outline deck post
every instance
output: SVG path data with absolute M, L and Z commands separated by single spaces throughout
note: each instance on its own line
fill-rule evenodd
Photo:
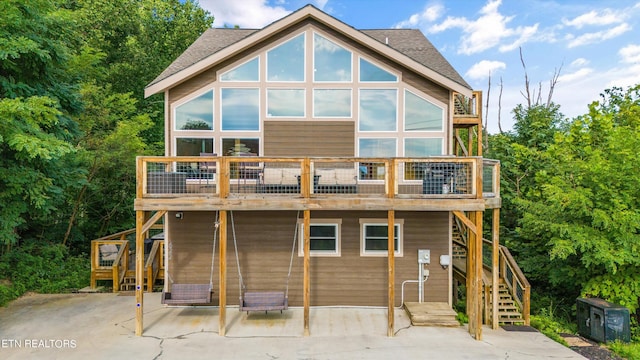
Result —
M 474 273 L 475 277 L 474 280 L 476 284 L 475 287 L 475 296 L 476 300 L 474 304 L 476 308 L 475 333 L 475 340 L 482 340 L 482 292 L 483 288 L 482 284 L 483 266 L 483 250 L 482 252 L 483 242 L 482 231 L 483 215 L 483 211 L 475 211 L 475 223 L 477 231 L 475 235 L 475 263 L 476 267 Z
M 304 254 L 303 267 L 303 295 L 304 317 L 304 336 L 309 336 L 310 334 L 309 318 L 310 300 L 310 210 L 304 210 L 304 242 L 303 250 Z
M 498 329 L 498 307 L 499 295 L 498 291 L 499 285 L 499 219 L 500 209 L 494 207 L 492 217 L 492 290 L 492 329 Z
M 220 237 L 219 254 L 219 329 L 219 336 L 226 336 L 226 300 L 227 289 L 226 285 L 227 275 L 227 230 L 227 210 L 220 210 L 219 215 L 219 229 L 218 229 Z
M 395 234 L 395 210 L 389 210 L 388 213 L 388 322 L 387 337 L 394 337 L 394 310 L 395 288 L 395 240 L 394 242 Z
M 475 289 L 476 285 L 475 262 L 476 262 L 475 255 L 476 254 L 475 249 L 476 242 L 475 241 L 475 231 L 467 231 L 467 262 L 466 267 L 467 271 L 466 278 L 466 308 L 468 319 L 468 330 L 471 335 L 475 337 L 475 331 L 476 327 L 475 320 L 476 322 L 475 305 L 476 300 L 475 297 L 476 292 Z
M 143 332 L 143 298 L 144 276 L 144 235 L 143 228 L 145 220 L 145 211 L 138 210 L 136 213 L 136 258 L 135 268 L 136 278 L 136 286 L 135 290 L 136 298 L 136 320 L 135 333 L 137 336 L 141 336 Z

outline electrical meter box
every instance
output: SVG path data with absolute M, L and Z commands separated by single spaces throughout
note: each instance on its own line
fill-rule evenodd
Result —
M 426 249 L 419 249 L 418 252 L 418 263 L 421 264 L 430 264 L 430 250 Z
M 602 299 L 596 298 L 577 298 L 577 311 L 578 333 L 583 336 L 603 343 L 612 342 L 618 340 L 625 342 L 630 342 L 630 312 L 626 307 L 619 305 L 610 303 Z

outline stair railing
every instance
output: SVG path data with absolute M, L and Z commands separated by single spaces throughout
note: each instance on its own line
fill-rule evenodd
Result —
M 503 245 L 501 245 L 499 250 L 500 276 L 504 281 L 512 296 L 520 308 L 526 325 L 530 325 L 530 296 L 531 288 L 529 283 L 524 274 L 519 267 L 507 247 Z
M 154 241 L 148 257 L 145 264 L 146 280 L 146 288 L 147 292 L 153 292 L 153 287 L 157 279 L 160 272 L 163 268 L 163 262 L 164 262 L 162 249 L 164 246 L 164 241 L 158 240 Z

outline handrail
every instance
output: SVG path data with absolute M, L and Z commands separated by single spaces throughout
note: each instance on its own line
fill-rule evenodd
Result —
M 112 266 L 113 276 L 113 292 L 119 292 L 119 286 L 124 280 L 125 275 L 128 268 L 129 245 L 128 241 L 124 241 L 120 247 L 117 255 L 114 261 Z M 117 282 L 115 281 L 117 278 Z
M 493 182 L 499 181 L 499 176 L 494 169 L 499 162 L 491 161 L 476 156 L 466 157 L 444 156 L 396 158 L 328 157 L 262 157 L 196 156 L 142 156 L 137 158 L 137 199 L 173 196 L 206 197 L 215 196 L 221 198 L 281 195 L 286 194 L 297 194 L 304 198 L 310 197 L 339 195 L 351 197 L 386 197 L 402 199 L 438 198 L 449 199 L 466 199 L 499 197 L 496 191 L 483 192 L 483 188 L 500 189 Z M 287 170 L 274 181 L 268 181 L 267 170 Z M 200 163 L 216 164 L 214 172 L 202 170 Z M 488 181 L 493 183 L 484 185 L 476 180 L 483 178 L 483 171 L 489 171 Z M 275 186 L 280 184 L 282 178 L 281 184 L 292 185 L 287 188 Z M 298 174 L 297 186 L 295 179 L 292 174 Z M 489 170 L 483 170 L 483 166 L 489 166 Z
M 153 286 L 158 276 L 163 260 L 161 257 L 162 251 L 161 253 L 160 248 L 164 246 L 164 240 L 158 240 L 154 241 L 145 265 L 146 277 L 147 281 L 146 288 L 148 292 L 153 292 Z
M 514 298 L 520 307 L 524 317 L 525 325 L 529 325 L 530 321 L 529 317 L 530 313 L 530 294 L 531 288 L 530 284 L 517 264 L 515 260 L 506 246 L 502 245 L 500 247 L 500 267 L 501 275 Z
M 510 252 L 506 246 L 500 244 L 499 249 L 499 272 L 500 276 L 504 281 L 510 293 L 521 310 L 525 324 L 530 325 L 530 297 L 531 287 L 527 279 Z M 485 291 L 493 285 L 491 281 L 483 271 L 482 278 Z M 454 243 L 465 249 L 467 245 L 453 238 Z M 483 245 L 490 245 L 493 243 L 490 240 L 483 238 Z M 483 267 L 492 272 L 492 265 L 483 263 Z M 456 225 L 461 233 L 464 227 L 456 220 Z M 485 307 L 489 304 L 485 301 Z

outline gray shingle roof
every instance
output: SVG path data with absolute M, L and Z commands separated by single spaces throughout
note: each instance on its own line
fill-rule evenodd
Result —
M 382 43 L 387 44 L 392 48 L 430 69 L 467 88 L 472 89 L 461 76 L 442 55 L 424 35 L 420 30 L 414 29 L 385 29 L 381 30 L 359 30 L 363 33 Z
M 424 66 L 461 85 L 471 90 L 470 86 L 423 34 L 419 29 L 385 29 L 383 30 L 358 30 L 370 37 L 394 49 Z M 175 61 L 147 86 L 148 87 L 161 81 L 201 61 L 223 49 L 253 34 L 260 30 L 252 29 L 220 28 L 214 28 L 206 31 L 188 48 Z

